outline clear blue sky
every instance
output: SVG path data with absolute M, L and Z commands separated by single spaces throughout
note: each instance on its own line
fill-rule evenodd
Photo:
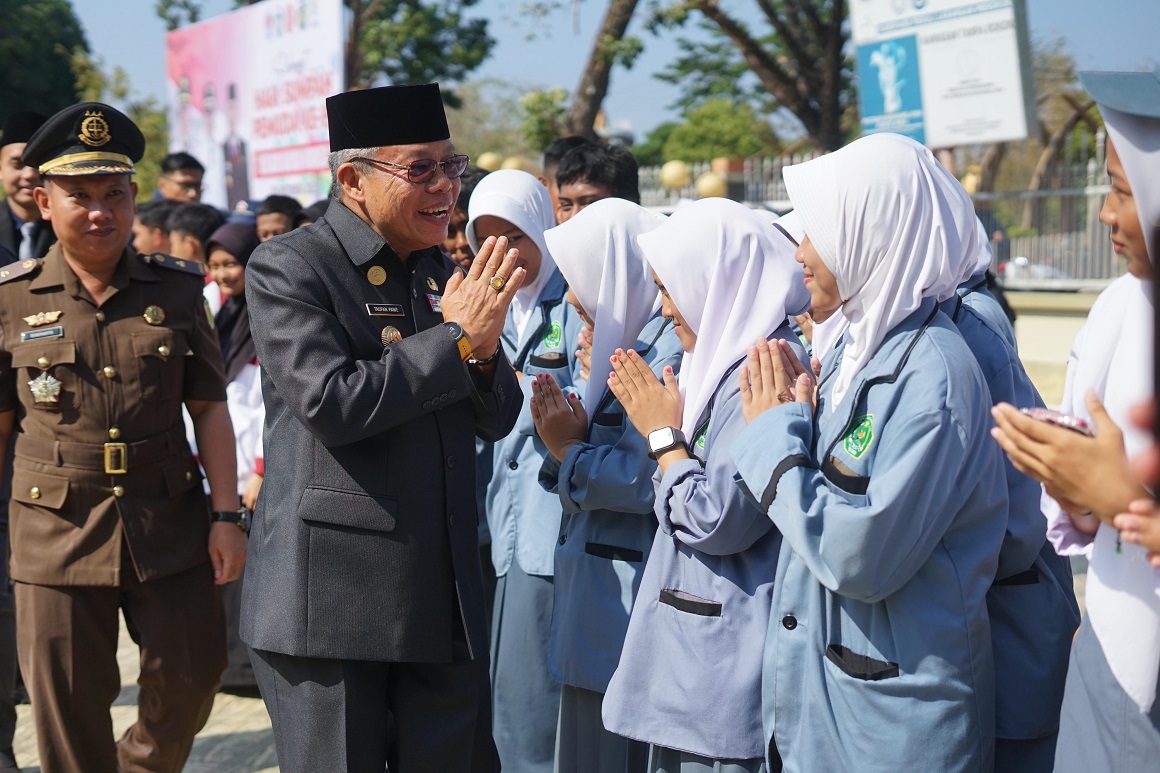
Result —
M 1160 0 L 1027 0 L 1033 39 L 1062 38 L 1082 69 L 1137 69 L 1160 66 Z M 528 22 L 517 18 L 518 0 L 482 0 L 472 14 L 491 18 L 490 30 L 497 43 L 490 58 L 476 73 L 482 77 L 492 77 L 529 86 L 563 86 L 571 92 L 575 87 L 606 4 L 597 0 L 585 0 L 581 6 L 578 32 L 574 32 L 570 13 L 560 13 L 530 27 Z M 153 11 L 154 0 L 71 0 L 86 31 L 91 50 L 108 63 L 125 68 L 137 93 L 164 95 L 165 63 L 164 26 Z M 678 96 L 678 89 L 651 77 L 676 56 L 675 35 L 671 33 L 656 38 L 640 30 L 646 48 L 631 71 L 615 69 L 604 110 L 613 126 L 631 128 L 639 138 L 658 123 L 676 117 L 668 107 Z M 230 10 L 232 0 L 205 0 L 207 17 Z M 753 0 L 723 0 L 726 7 L 754 8 Z M 535 31 L 535 39 L 528 41 L 528 33 Z

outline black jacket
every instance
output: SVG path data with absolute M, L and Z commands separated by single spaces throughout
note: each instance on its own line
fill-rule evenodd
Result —
M 0 248 L 0 266 L 15 261 L 18 255 L 19 231 L 16 221 L 7 202 L 0 202 L 0 246 L 11 252 L 11 260 L 4 250 Z M 41 221 L 36 237 L 36 247 L 33 257 L 38 258 L 44 257 L 57 238 L 50 222 Z
M 246 285 L 252 332 L 262 370 L 265 410 L 265 479 L 251 532 L 242 603 L 241 638 L 253 647 L 297 656 L 401 662 L 450 662 L 453 636 L 466 637 L 473 659 L 488 655 L 475 500 L 475 436 L 495 441 L 512 430 L 520 409 L 521 392 L 510 364 L 503 358 L 488 392 L 461 360 L 455 343 L 434 308 L 454 265 L 434 247 L 415 254 L 405 265 L 374 231 L 340 202 L 332 202 L 323 220 L 260 245 L 247 266 Z M 379 339 L 387 325 L 400 331 L 403 340 L 385 348 Z M 367 279 L 372 266 L 384 269 L 387 280 L 377 286 Z

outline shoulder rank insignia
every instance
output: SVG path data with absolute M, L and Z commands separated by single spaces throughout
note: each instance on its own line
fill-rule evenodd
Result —
M 176 270 L 195 275 L 204 277 L 206 273 L 205 265 L 196 261 L 181 259 L 160 253 L 154 253 L 150 255 L 143 256 L 143 260 L 147 263 L 165 268 Z
M 0 267 L 0 284 L 28 274 L 42 263 L 42 259 L 30 259 Z
M 34 315 L 28 316 L 23 318 L 26 324 L 32 327 L 37 327 L 57 322 L 63 312 L 58 310 L 56 311 L 40 312 Z

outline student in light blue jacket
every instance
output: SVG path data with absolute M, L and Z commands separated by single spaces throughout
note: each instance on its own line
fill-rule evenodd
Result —
M 731 451 L 745 486 L 783 535 L 765 655 L 763 709 L 770 754 L 787 772 L 898 771 L 991 771 L 994 763 L 995 681 L 986 597 L 995 574 L 1007 520 L 1007 490 L 1002 460 L 987 447 L 990 399 L 980 368 L 951 321 L 938 309 L 937 298 L 956 284 L 951 263 L 962 251 L 952 213 L 935 191 L 936 161 L 920 145 L 895 135 L 877 134 L 784 172 L 789 192 L 807 233 L 797 253 L 816 310 L 843 313 L 851 325 L 823 362 L 816 393 L 812 377 L 783 347 L 754 346 L 740 379 L 743 410 L 749 425 Z
M 537 477 L 547 451 L 537 439 L 528 403 L 535 376 L 548 373 L 565 389 L 572 389 L 575 365 L 574 346 L 582 321 L 564 299 L 567 289 L 542 236 L 555 222 L 547 189 L 534 176 L 518 170 L 499 170 L 484 177 L 472 193 L 466 232 L 473 251 L 489 236 L 508 236 L 509 244 L 520 251 L 519 264 L 527 270 L 527 278 L 514 297 L 501 339 L 505 352 L 520 375 L 525 404 L 512 433 L 493 446 L 493 475 L 487 489 L 486 510 L 492 541 L 492 560 L 498 577 L 492 623 L 493 733 L 504 769 L 542 773 L 552 770 L 560 687 L 547 670 L 547 648 L 553 596 L 553 555 L 559 533 L 561 510 L 559 499 L 541 488 Z
M 793 246 L 759 215 L 734 202 L 709 198 L 684 207 L 659 228 L 637 239 L 661 286 L 663 315 L 673 320 L 684 349 L 679 388 L 672 373 L 665 371 L 661 384 L 637 354 L 618 352 L 609 385 L 637 430 L 646 437 L 659 465 L 655 506 L 659 525 L 630 620 L 622 655 L 603 702 L 603 720 L 609 731 L 650 744 L 650 773 L 707 770 L 753 773 L 766 770 L 760 714 L 761 643 L 767 626 L 780 538 L 764 514 L 735 487 L 736 466 L 729 458 L 730 447 L 743 425 L 734 369 L 745 353 L 745 342 L 759 335 L 786 340 L 800 358 L 805 355 L 785 318 L 805 310 L 809 299 L 792 258 Z
M 601 200 L 546 234 L 547 243 L 570 288 L 568 299 L 593 332 L 592 369 L 583 397 L 565 397 L 551 376 L 539 377 L 533 387 L 532 413 L 539 436 L 550 452 L 540 472 L 541 485 L 559 496 L 564 515 L 555 557 L 555 596 L 549 645 L 549 665 L 552 676 L 562 683 L 556 759 L 556 773 L 643 773 L 647 759 L 647 745 L 605 731 L 601 718 L 602 699 L 621 653 L 628 622 L 657 525 L 653 511 L 656 462 L 648 457 L 645 438 L 631 425 L 607 384 L 614 350 L 632 348 L 659 379 L 666 368 L 679 371 L 683 351 L 673 323 L 660 314 L 660 297 L 650 268 L 637 247 L 636 237 L 661 225 L 665 218 L 621 198 Z

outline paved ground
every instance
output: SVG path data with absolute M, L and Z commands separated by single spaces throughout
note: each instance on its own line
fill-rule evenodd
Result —
M 185 773 L 278 773 L 277 762 L 273 745 L 269 717 L 260 698 L 248 698 L 219 694 L 208 722 L 196 739 L 189 760 L 184 769 Z M 122 624 L 118 654 L 122 676 L 122 690 L 112 709 L 114 731 L 117 737 L 135 720 L 137 693 L 136 679 L 139 672 L 136 649 Z M 25 773 L 40 772 L 34 727 L 28 705 L 20 705 L 18 709 L 17 727 L 14 748 L 18 762 Z

